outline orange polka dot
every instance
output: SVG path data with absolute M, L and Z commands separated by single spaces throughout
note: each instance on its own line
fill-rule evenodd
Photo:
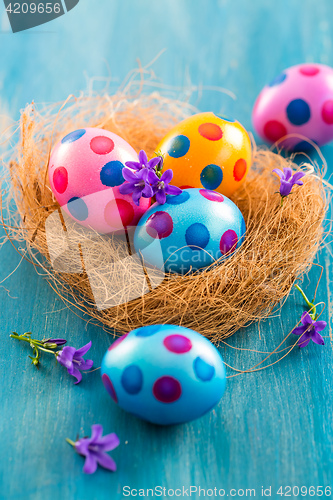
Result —
M 240 159 L 238 160 L 237 160 L 234 166 L 233 175 L 235 180 L 238 181 L 238 182 L 242 180 L 246 172 L 247 166 L 247 164 L 245 160 L 244 159 Z
M 209 140 L 216 141 L 221 139 L 223 134 L 221 128 L 217 125 L 213 123 L 204 123 L 199 126 L 198 130 L 200 134 L 200 135 Z

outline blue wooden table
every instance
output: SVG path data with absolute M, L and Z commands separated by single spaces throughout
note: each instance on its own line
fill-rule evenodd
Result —
M 78 387 L 64 369 L 45 357 L 39 372 L 30 363 L 25 346 L 8 338 L 11 331 L 32 331 L 38 336 L 65 336 L 71 345 L 80 346 L 92 339 L 91 355 L 97 367 L 112 339 L 100 328 L 92 326 L 69 311 L 30 264 L 23 261 L 16 270 L 21 258 L 8 242 L 0 251 L 1 342 L 0 347 L 1 398 L 0 417 L 0 499 L 49 500 L 65 499 L 96 500 L 125 498 L 126 486 L 133 489 L 163 487 L 170 489 L 195 487 L 224 489 L 226 495 L 242 498 L 242 490 L 255 489 L 259 498 L 263 488 L 272 487 L 272 498 L 282 498 L 276 491 L 288 492 L 286 486 L 333 486 L 333 446 L 332 413 L 333 405 L 331 312 L 332 308 L 332 263 L 330 246 L 320 253 L 318 260 L 325 268 L 316 298 L 327 303 L 323 318 L 329 321 L 323 348 L 312 344 L 303 350 L 295 349 L 285 359 L 266 370 L 230 378 L 224 398 L 215 410 L 195 422 L 170 428 L 159 428 L 140 421 L 117 408 L 101 386 L 99 370 L 85 376 Z M 70 13 L 41 27 L 15 34 L 11 34 L 5 11 L 1 6 L 0 59 L 0 113 L 9 113 L 14 120 L 27 102 L 57 101 L 87 89 L 95 76 L 94 89 L 102 91 L 106 84 L 116 87 L 139 60 L 146 65 L 163 49 L 167 49 L 151 68 L 164 84 L 179 88 L 179 96 L 188 85 L 194 86 L 192 101 L 202 110 L 211 110 L 234 116 L 251 130 L 251 110 L 256 96 L 264 84 L 286 67 L 307 60 L 333 65 L 333 3 L 328 0 L 282 0 L 276 3 L 267 1 L 143 0 L 82 0 Z M 220 351 L 228 363 L 240 369 L 250 368 L 266 356 L 249 350 L 271 352 L 299 319 L 304 307 L 300 295 L 292 294 L 277 317 L 237 333 Z M 112 454 L 118 465 L 118 472 L 110 473 L 100 469 L 92 477 L 82 474 L 83 459 L 66 443 L 65 438 L 87 435 L 93 423 L 102 423 L 106 432 L 117 432 L 122 443 Z M 303 285 L 311 296 L 321 270 L 314 266 Z M 333 158 L 333 146 L 322 148 L 329 166 Z M 223 87 L 235 93 L 236 101 L 213 87 Z M 192 488 L 192 499 L 200 495 Z

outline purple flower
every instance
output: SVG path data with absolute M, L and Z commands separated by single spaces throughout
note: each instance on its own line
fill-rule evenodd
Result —
M 56 344 L 56 346 L 61 346 L 67 343 L 67 340 L 59 338 L 50 338 L 43 341 L 43 344 Z
M 277 174 L 280 178 L 280 194 L 282 198 L 283 198 L 289 195 L 292 189 L 295 184 L 299 185 L 303 185 L 303 181 L 299 180 L 305 175 L 302 171 L 296 172 L 293 176 L 293 170 L 289 167 L 283 167 L 283 171 L 277 168 L 272 171 Z
M 119 188 L 119 192 L 122 194 L 132 194 L 133 202 L 138 206 L 141 197 L 147 198 L 151 198 L 153 195 L 153 191 L 151 187 L 148 182 L 148 175 L 149 171 L 148 169 L 144 169 L 134 172 L 130 168 L 124 167 L 122 171 L 123 176 L 127 182 L 123 183 Z
M 93 360 L 84 360 L 83 355 L 87 353 L 90 348 L 92 344 L 91 341 L 89 343 L 77 350 L 73 347 L 69 346 L 65 346 L 62 350 L 57 353 L 57 360 L 61 365 L 65 367 L 70 375 L 74 376 L 78 380 L 74 383 L 77 384 L 82 380 L 82 375 L 80 370 L 90 370 L 93 365 Z
M 149 161 L 147 155 L 143 149 L 139 153 L 138 158 L 139 156 L 139 162 L 129 161 L 125 163 L 126 166 L 135 171 L 139 171 L 146 168 L 147 169 L 154 169 L 162 160 L 163 162 L 163 158 L 160 156 L 154 158 Z
M 83 438 L 78 440 L 74 444 L 76 451 L 81 455 L 86 457 L 83 471 L 87 474 L 93 474 L 96 470 L 98 465 L 112 471 L 116 471 L 116 463 L 106 452 L 115 449 L 119 444 L 119 437 L 114 433 L 103 436 L 103 426 L 96 424 L 92 426 L 92 434 L 90 438 Z M 68 441 L 71 445 L 73 443 L 69 440 Z
M 315 343 L 320 345 L 324 345 L 323 337 L 318 333 L 325 329 L 328 324 L 324 321 L 319 321 L 313 320 L 308 312 L 304 312 L 301 317 L 301 323 L 303 324 L 295 328 L 292 333 L 296 335 L 301 336 L 297 343 L 301 347 L 305 347 L 311 340 Z
M 162 175 L 160 179 L 154 171 L 150 170 L 148 174 L 148 179 L 153 188 L 153 192 L 156 197 L 156 201 L 160 204 L 164 204 L 166 201 L 166 194 L 177 195 L 182 193 L 182 190 L 178 187 L 169 185 L 169 184 L 173 177 L 173 172 L 171 169 L 167 169 Z

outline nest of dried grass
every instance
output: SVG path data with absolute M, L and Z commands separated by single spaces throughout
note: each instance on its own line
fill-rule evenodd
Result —
M 179 324 L 197 330 L 215 342 L 226 338 L 245 325 L 268 317 L 276 306 L 288 295 L 296 279 L 308 270 L 321 243 L 326 209 L 325 191 L 321 176 L 310 171 L 306 175 L 303 187 L 296 187 L 293 194 L 280 206 L 277 177 L 272 174 L 272 168 L 295 167 L 290 161 L 268 150 L 255 150 L 253 167 L 244 185 L 232 198 L 244 215 L 247 227 L 246 239 L 240 249 L 229 259 L 221 261 L 201 272 L 185 276 L 171 274 L 156 278 L 143 272 L 140 260 L 125 261 L 128 250 L 127 242 L 116 237 L 89 235 L 82 241 L 82 229 L 62 216 L 48 184 L 47 167 L 52 146 L 63 136 L 73 130 L 87 126 L 104 128 L 121 136 L 137 150 L 143 149 L 152 155 L 159 141 L 173 125 L 192 112 L 190 105 L 154 93 L 130 98 L 120 92 L 112 96 L 70 98 L 63 106 L 53 105 L 38 112 L 34 105 L 28 106 L 22 113 L 20 124 L 20 140 L 8 165 L 11 183 L 6 201 L 7 209 L 2 221 L 11 240 L 25 241 L 27 248 L 27 254 L 41 274 L 45 275 L 52 287 L 68 306 L 85 313 L 114 331 L 124 332 L 143 325 L 161 323 Z M 51 221 L 53 225 L 49 227 L 53 243 L 47 240 L 45 228 Z

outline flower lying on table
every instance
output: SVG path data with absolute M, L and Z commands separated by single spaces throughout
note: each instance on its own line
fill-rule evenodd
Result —
M 300 171 L 293 174 L 292 168 L 288 167 L 283 167 L 283 171 L 277 168 L 272 171 L 278 175 L 280 179 L 280 187 L 279 191 L 281 198 L 281 206 L 282 206 L 284 198 L 290 194 L 292 189 L 294 185 L 299 185 L 299 186 L 303 185 L 303 181 L 300 180 L 305 174 Z
M 128 161 L 122 171 L 125 182 L 119 188 L 120 194 L 131 194 L 135 204 L 139 205 L 140 197 L 149 198 L 156 196 L 156 201 L 160 204 L 166 203 L 166 194 L 175 195 L 181 194 L 182 190 L 178 187 L 170 185 L 173 175 L 172 169 L 168 169 L 162 175 L 163 161 L 163 156 L 158 156 L 149 161 L 146 153 L 142 150 L 139 154 L 139 162 Z
M 93 360 L 84 360 L 83 355 L 87 353 L 91 346 L 91 340 L 89 343 L 77 350 L 73 347 L 69 346 L 64 346 L 60 351 L 55 351 L 59 346 L 63 346 L 68 341 L 59 338 L 43 340 L 33 339 L 31 338 L 32 332 L 27 332 L 22 335 L 18 335 L 15 331 L 10 336 L 10 337 L 18 340 L 28 342 L 33 351 L 34 356 L 28 356 L 32 360 L 32 364 L 38 367 L 40 363 L 40 359 L 41 351 L 53 354 L 56 358 L 59 364 L 67 368 L 68 373 L 76 378 L 75 384 L 78 384 L 82 379 L 81 370 L 90 370 L 93 365 Z
M 115 462 L 106 452 L 115 449 L 119 444 L 119 437 L 114 433 L 103 436 L 103 426 L 96 424 L 91 426 L 92 434 L 90 438 L 86 437 L 80 439 L 75 442 L 67 438 L 66 441 L 73 446 L 78 453 L 86 458 L 83 470 L 86 474 L 93 474 L 96 470 L 98 465 L 102 466 L 102 467 L 111 471 L 116 471 L 117 467 Z
M 324 330 L 328 324 L 324 321 L 318 321 L 318 315 L 316 312 L 316 308 L 315 304 L 310 302 L 301 288 L 297 285 L 295 285 L 296 289 L 299 290 L 307 304 L 311 308 L 309 312 L 304 312 L 301 317 L 301 325 L 295 328 L 292 333 L 299 336 L 298 344 L 300 348 L 307 346 L 311 340 L 315 343 L 321 345 L 325 344 L 323 337 L 321 336 L 319 332 Z

